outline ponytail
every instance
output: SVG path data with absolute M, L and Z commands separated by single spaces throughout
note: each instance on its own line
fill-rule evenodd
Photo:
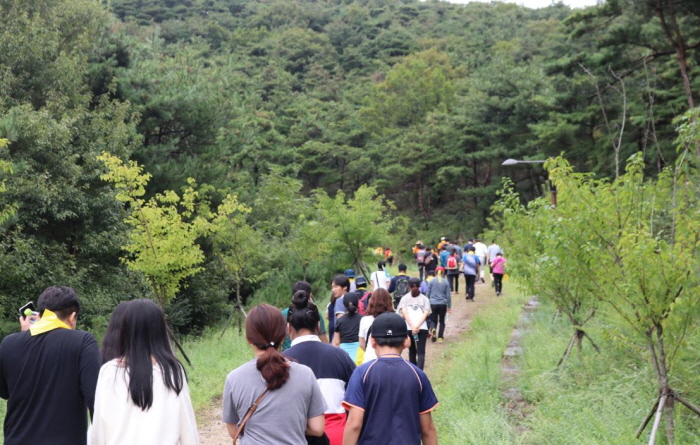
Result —
M 272 390 L 282 387 L 289 378 L 289 364 L 279 351 L 286 334 L 286 323 L 279 309 L 267 304 L 263 304 L 252 308 L 246 319 L 246 337 L 248 342 L 263 352 L 258 358 L 256 365 L 266 383 L 267 389 Z

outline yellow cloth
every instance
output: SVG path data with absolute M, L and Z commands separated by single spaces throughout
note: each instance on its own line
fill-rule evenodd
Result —
M 355 360 L 356 365 L 360 365 L 363 364 L 364 360 L 365 351 L 362 349 L 358 347 L 358 348 Z
M 56 314 L 46 308 L 42 317 L 30 328 L 30 332 L 31 336 L 42 334 L 58 328 L 71 329 L 67 324 L 58 318 Z

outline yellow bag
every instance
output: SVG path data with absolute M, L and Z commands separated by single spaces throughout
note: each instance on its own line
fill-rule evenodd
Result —
M 507 273 L 503 275 L 503 281 L 506 282 L 509 280 L 509 276 Z
M 361 348 L 358 347 L 355 361 L 356 365 L 360 365 L 363 364 L 365 351 Z

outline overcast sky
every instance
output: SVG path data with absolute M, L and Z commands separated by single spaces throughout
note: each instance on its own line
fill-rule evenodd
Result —
M 546 7 L 552 4 L 552 0 L 498 0 L 501 1 L 519 4 L 531 8 L 537 8 Z M 580 8 L 597 4 L 599 0 L 562 0 L 563 3 L 573 8 Z M 490 0 L 447 0 L 454 3 L 468 3 L 472 1 L 477 1 L 490 2 Z

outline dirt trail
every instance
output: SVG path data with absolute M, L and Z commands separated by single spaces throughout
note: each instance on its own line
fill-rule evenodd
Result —
M 491 286 L 487 276 L 486 284 L 476 284 L 476 294 L 474 302 L 466 302 L 465 297 L 465 283 L 461 276 L 459 285 L 460 291 L 459 295 L 453 295 L 452 311 L 446 324 L 445 337 L 444 343 L 433 343 L 429 340 L 426 350 L 426 360 L 425 371 L 430 378 L 437 368 L 450 358 L 447 352 L 450 344 L 458 341 L 462 333 L 469 329 L 471 319 L 481 310 L 497 301 L 494 290 Z M 200 410 L 197 414 L 197 421 L 201 445 L 230 445 L 231 441 L 225 426 L 221 421 L 221 400 L 218 396 L 207 408 Z M 406 350 L 403 357 L 408 357 Z

